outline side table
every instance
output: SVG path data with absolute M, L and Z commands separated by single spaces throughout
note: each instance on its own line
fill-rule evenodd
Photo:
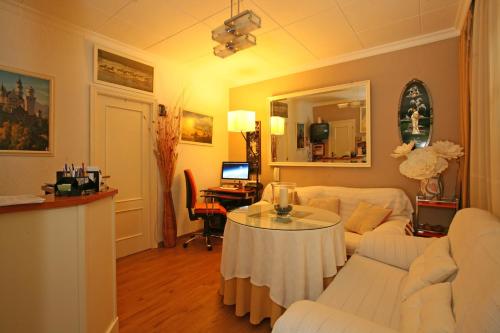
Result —
M 459 198 L 427 199 L 417 195 L 416 203 L 415 235 L 423 237 L 440 237 L 446 235 L 450 224 L 459 207 Z

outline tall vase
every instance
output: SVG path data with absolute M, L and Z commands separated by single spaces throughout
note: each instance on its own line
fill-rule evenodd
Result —
M 172 195 L 171 191 L 165 191 L 163 194 L 164 211 L 163 216 L 163 227 L 162 227 L 164 243 L 165 247 L 171 248 L 176 246 L 177 232 L 177 228 L 176 219 Z
M 436 199 L 438 200 L 442 198 L 444 188 L 442 179 L 441 175 L 421 180 L 420 185 L 420 195 L 426 199 Z

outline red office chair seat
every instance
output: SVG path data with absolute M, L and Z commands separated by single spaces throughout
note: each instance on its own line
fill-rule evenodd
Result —
M 194 212 L 196 215 L 201 214 L 199 215 L 215 214 L 219 214 L 226 215 L 226 209 L 218 203 L 217 202 L 211 203 L 197 203 L 199 202 L 195 203 Z

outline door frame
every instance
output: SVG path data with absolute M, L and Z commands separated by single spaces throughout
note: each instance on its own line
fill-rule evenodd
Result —
M 93 165 L 95 160 L 96 144 L 95 135 L 96 109 L 97 97 L 101 95 L 121 99 L 130 100 L 147 104 L 151 106 L 150 110 L 148 127 L 149 133 L 150 146 L 148 150 L 148 161 L 149 169 L 148 194 L 150 199 L 149 208 L 150 213 L 146 225 L 146 237 L 149 248 L 158 248 L 157 237 L 159 208 L 158 205 L 158 169 L 154 152 L 156 138 L 154 129 L 157 119 L 157 114 L 155 111 L 157 108 L 157 100 L 152 96 L 148 96 L 138 93 L 128 92 L 115 88 L 107 87 L 97 84 L 90 84 L 90 121 L 89 125 L 90 131 L 90 161 L 89 165 Z

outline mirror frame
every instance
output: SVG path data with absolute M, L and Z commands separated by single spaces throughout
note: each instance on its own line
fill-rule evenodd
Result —
M 267 117 L 268 127 L 270 130 L 272 103 L 274 101 L 290 98 L 322 93 L 346 89 L 356 86 L 365 85 L 366 97 L 365 103 L 366 109 L 366 150 L 367 154 L 366 163 L 345 163 L 323 162 L 273 162 L 271 149 L 272 137 L 269 129 L 268 162 L 268 166 L 279 167 L 289 166 L 296 167 L 301 167 L 305 166 L 312 167 L 333 167 L 356 168 L 364 168 L 371 167 L 372 152 L 371 145 L 371 109 L 370 86 L 370 80 L 366 80 L 362 81 L 359 81 L 320 88 L 308 90 L 298 91 L 281 95 L 268 97 L 268 112 Z

